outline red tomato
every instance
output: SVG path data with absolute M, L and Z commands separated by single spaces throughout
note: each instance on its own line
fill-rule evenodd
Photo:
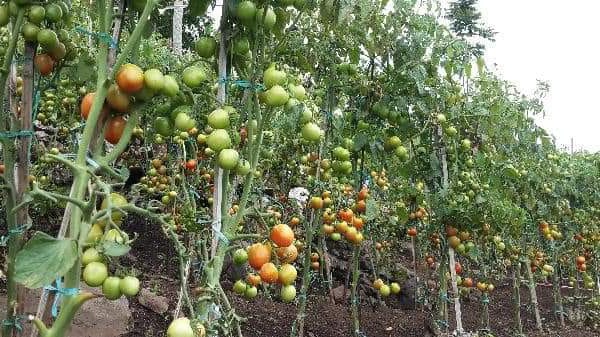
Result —
M 122 116 L 115 116 L 109 120 L 106 126 L 105 133 L 105 140 L 112 144 L 117 144 L 121 138 L 127 122 Z

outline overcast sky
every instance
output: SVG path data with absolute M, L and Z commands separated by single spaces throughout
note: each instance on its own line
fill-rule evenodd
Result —
M 508 80 L 513 81 L 524 93 L 533 93 L 536 86 L 536 79 L 545 80 L 550 83 L 550 92 L 545 101 L 547 115 L 538 123 L 556 136 L 558 145 L 570 145 L 571 136 L 574 140 L 575 149 L 583 149 L 591 151 L 600 151 L 600 110 L 598 103 L 600 96 L 600 87 L 597 83 L 600 78 L 600 68 L 598 64 L 600 57 L 600 26 L 598 20 L 600 9 L 600 0 L 572 0 L 568 1 L 548 0 L 479 0 L 479 6 L 484 21 L 497 31 L 496 42 L 488 47 L 486 60 L 489 65 L 496 62 L 498 71 Z

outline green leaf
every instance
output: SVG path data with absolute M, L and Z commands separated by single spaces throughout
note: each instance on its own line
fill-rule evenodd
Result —
M 109 241 L 104 241 L 102 244 L 102 253 L 106 255 L 111 256 L 117 257 L 118 256 L 122 256 L 126 254 L 130 251 L 131 247 L 130 246 L 125 244 L 121 244 L 117 242 Z
M 355 139 L 354 137 L 354 150 L 357 151 L 361 150 L 368 142 L 368 137 L 364 134 L 361 133 L 361 134 L 356 135 Z
M 78 82 L 86 82 L 92 79 L 95 72 L 94 65 L 94 59 L 87 55 L 83 55 L 79 57 L 79 61 L 77 64 L 76 69 L 77 69 L 76 73 L 78 77 Z
M 32 238 L 25 244 L 23 248 L 16 256 L 15 277 L 16 282 L 21 284 L 28 288 L 35 289 L 51 284 L 56 278 L 64 275 L 69 271 L 76 261 L 78 256 L 77 241 L 66 239 L 57 239 L 42 232 L 36 232 Z
M 377 202 L 373 199 L 368 199 L 366 203 L 366 206 L 365 217 L 367 221 L 371 221 L 375 219 L 378 216 L 379 212 L 379 206 Z

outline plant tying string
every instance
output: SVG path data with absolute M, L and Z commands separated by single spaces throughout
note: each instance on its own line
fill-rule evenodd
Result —
M 230 83 L 241 88 L 253 90 L 257 92 L 261 92 L 266 90 L 265 86 L 261 83 L 255 84 L 248 80 L 244 80 L 227 78 L 222 78 L 218 81 L 221 83 Z
M 231 242 L 230 241 L 225 235 L 225 234 L 220 231 L 217 226 L 217 222 L 213 220 L 212 225 L 212 229 L 219 240 L 227 245 Z
M 488 293 L 484 293 L 482 298 L 481 301 L 484 304 L 489 304 L 490 302 L 489 298 L 487 294 Z
M 4 131 L 0 132 L 0 139 L 13 139 L 18 138 L 33 137 L 34 133 L 34 131 L 30 130 L 22 130 L 18 131 Z
M 445 301 L 449 303 L 453 303 L 453 301 L 449 298 L 447 293 L 442 293 L 441 292 L 440 297 L 443 301 Z
M 14 228 L 8 230 L 8 234 L 5 236 L 1 236 L 0 239 L 0 246 L 4 247 L 5 246 L 6 246 L 11 237 L 19 236 L 25 233 L 25 231 L 31 227 L 31 224 L 20 224 L 22 225 L 18 225 Z
M 58 307 L 60 300 L 61 296 L 72 296 L 76 295 L 80 292 L 80 288 L 63 288 L 61 284 L 61 279 L 60 277 L 55 280 L 56 286 L 49 285 L 44 287 L 44 291 L 55 292 L 55 296 L 51 312 L 53 317 L 56 318 L 58 314 Z
M 89 31 L 82 27 L 79 26 L 74 29 L 75 33 L 76 32 L 83 35 L 87 35 L 96 38 L 99 42 L 103 42 L 109 45 L 110 48 L 113 49 L 117 47 L 117 41 L 115 41 L 111 35 L 105 32 L 95 32 Z

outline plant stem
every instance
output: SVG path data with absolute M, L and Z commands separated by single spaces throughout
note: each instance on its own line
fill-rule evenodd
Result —
M 518 336 L 522 336 L 523 332 L 520 309 L 521 309 L 520 283 L 521 279 L 520 274 L 520 265 L 513 265 L 512 270 L 512 277 L 513 299 L 513 312 L 515 328 L 516 332 Z
M 536 324 L 536 328 L 541 332 L 543 332 L 542 320 L 540 314 L 538 301 L 537 296 L 536 286 L 532 271 L 530 266 L 531 262 L 527 260 L 522 262 L 527 273 L 528 285 L 530 293 L 530 301 L 533 308 Z

